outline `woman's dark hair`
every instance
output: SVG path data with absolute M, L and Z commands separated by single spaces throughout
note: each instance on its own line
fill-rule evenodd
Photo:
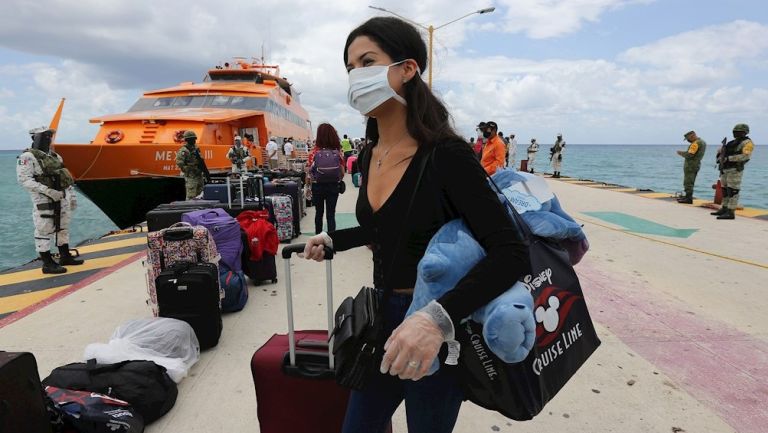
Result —
M 450 115 L 443 103 L 433 94 L 425 82 L 417 74 L 403 86 L 407 103 L 406 125 L 409 133 L 419 144 L 434 145 L 446 141 L 461 140 L 451 126 Z M 423 73 L 427 67 L 427 47 L 417 29 L 403 20 L 393 17 L 374 17 L 365 22 L 350 33 L 345 44 L 343 56 L 345 65 L 348 64 L 348 48 L 357 37 L 364 36 L 368 37 L 395 62 L 410 59 L 414 59 Z M 369 118 L 366 127 L 366 137 L 376 143 L 379 137 L 376 118 Z
M 319 148 L 328 149 L 340 150 L 340 140 L 338 136 L 337 132 L 333 126 L 327 123 L 323 123 L 318 126 L 316 136 L 316 141 L 315 145 Z

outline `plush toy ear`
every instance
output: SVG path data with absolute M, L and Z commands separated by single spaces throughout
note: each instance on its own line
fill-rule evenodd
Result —
M 450 268 L 450 264 L 446 258 L 443 255 L 431 253 L 422 258 L 421 262 L 420 262 L 418 271 L 422 278 L 427 282 L 431 282 L 438 281 L 443 274 Z

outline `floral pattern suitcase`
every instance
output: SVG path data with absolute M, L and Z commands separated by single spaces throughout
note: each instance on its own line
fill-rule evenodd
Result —
M 168 228 L 154 232 L 149 232 L 147 236 L 148 252 L 146 261 L 147 275 L 147 285 L 149 297 L 148 303 L 155 317 L 159 315 L 155 282 L 157 278 L 162 271 L 175 263 L 182 262 L 205 262 L 218 264 L 220 257 L 212 236 L 206 228 L 201 226 L 194 226 L 182 222 L 175 224 Z M 224 291 L 220 288 L 220 299 L 224 298 Z
M 276 221 L 276 228 L 279 241 L 283 242 L 292 240 L 294 236 L 293 226 L 294 228 L 294 221 L 291 196 L 283 194 L 275 194 L 267 197 L 272 203 Z

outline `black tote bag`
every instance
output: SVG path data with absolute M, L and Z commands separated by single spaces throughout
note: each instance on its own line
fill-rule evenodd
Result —
M 570 263 L 568 252 L 556 243 L 532 234 L 526 223 L 507 200 L 505 205 L 511 214 L 512 219 L 528 242 L 532 273 L 523 277 L 522 282 L 534 297 L 534 312 L 537 325 L 535 345 L 525 360 L 519 363 L 509 364 L 499 359 L 488 347 L 482 335 L 482 325 L 470 320 L 462 324 L 456 331 L 456 336 L 461 345 L 460 369 L 467 399 L 480 406 L 500 413 L 509 418 L 522 421 L 531 419 L 538 414 L 586 361 L 600 344 L 588 311 L 578 278 Z M 496 185 L 491 181 L 497 191 L 503 196 Z

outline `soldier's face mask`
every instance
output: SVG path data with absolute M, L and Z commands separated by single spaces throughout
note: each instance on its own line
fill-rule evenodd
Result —
M 33 134 L 33 139 L 32 148 L 39 150 L 46 153 L 49 153 L 51 149 L 51 145 L 53 134 L 53 132 L 49 130 L 40 132 Z

